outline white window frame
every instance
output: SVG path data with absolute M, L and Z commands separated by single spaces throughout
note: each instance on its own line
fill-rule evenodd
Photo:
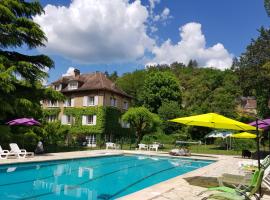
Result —
M 66 119 L 68 119 L 66 121 L 67 125 L 71 125 L 72 123 L 72 116 L 70 115 L 66 115 Z
M 83 115 L 82 118 L 82 125 L 88 125 L 86 126 L 96 125 L 96 115 Z M 92 117 L 92 121 L 91 119 L 92 122 L 89 121 L 89 117 Z
M 88 96 L 87 101 L 87 105 L 90 106 L 94 106 L 95 104 L 95 96 Z M 89 100 L 93 99 L 92 100 L 92 101 Z
M 78 81 L 72 81 L 68 83 L 68 90 L 73 90 L 78 89 Z
M 62 84 L 56 84 L 58 85 L 54 85 L 54 89 L 57 91 L 61 91 L 62 87 Z
M 64 107 L 74 107 L 74 100 L 75 102 L 74 98 L 70 97 L 69 97 L 65 100 L 64 105 Z
M 55 122 L 57 120 L 57 116 L 55 115 L 51 115 L 47 116 L 47 121 L 50 122 Z
M 48 102 L 48 107 L 59 107 L 59 102 L 58 101 L 52 102 L 50 99 Z
M 70 115 L 62 115 L 61 120 L 61 124 L 64 125 L 71 125 L 72 121 L 73 121 L 73 117 Z M 70 122 L 69 123 L 68 118 L 70 118 Z

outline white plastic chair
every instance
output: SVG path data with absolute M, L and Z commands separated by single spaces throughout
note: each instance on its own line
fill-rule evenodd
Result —
M 137 149 L 142 150 L 148 150 L 148 145 L 144 144 L 138 144 L 139 148 Z
M 114 143 L 110 142 L 107 142 L 106 145 L 106 150 L 110 149 L 109 148 L 113 149 L 117 149 L 118 147 L 118 145 Z
M 153 144 L 149 146 L 149 151 L 154 150 L 157 152 L 158 150 L 159 145 L 157 144 Z
M 17 157 L 21 158 L 25 158 L 27 156 L 34 156 L 34 153 L 32 152 L 28 152 L 24 149 L 20 149 L 18 145 L 15 143 L 10 143 L 9 145 L 11 149 L 10 153 L 12 153 L 16 155 Z

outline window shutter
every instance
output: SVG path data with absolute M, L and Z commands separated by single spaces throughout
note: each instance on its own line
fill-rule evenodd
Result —
M 61 120 L 61 124 L 67 124 L 67 116 L 66 115 L 62 115 Z
M 83 106 L 89 106 L 87 104 L 88 100 L 88 96 L 84 96 L 83 99 Z
M 84 114 L 82 117 L 82 125 L 86 125 L 87 124 L 86 119 L 87 121 L 86 117 L 87 118 Z
M 72 98 L 71 101 L 71 107 L 74 107 L 74 100 L 76 99 Z
M 96 115 L 93 115 L 93 125 L 96 125 Z
M 94 105 L 98 105 L 98 96 L 95 96 L 94 99 Z

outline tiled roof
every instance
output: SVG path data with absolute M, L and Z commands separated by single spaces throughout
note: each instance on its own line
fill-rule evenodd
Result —
M 52 85 L 62 84 L 62 88 L 61 92 L 70 92 L 79 91 L 98 90 L 105 90 L 117 93 L 126 97 L 131 98 L 131 96 L 126 93 L 115 85 L 111 80 L 106 77 L 106 75 L 100 72 L 94 72 L 96 73 L 82 74 L 75 76 L 65 76 L 52 83 Z M 79 85 L 78 89 L 70 90 L 68 90 L 67 86 L 70 81 L 78 81 Z

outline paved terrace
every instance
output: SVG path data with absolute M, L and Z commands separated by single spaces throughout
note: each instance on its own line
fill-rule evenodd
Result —
M 238 169 L 238 162 L 245 159 L 236 156 L 214 155 L 194 155 L 190 157 L 192 158 L 216 160 L 218 161 L 207 166 L 174 178 L 168 180 L 144 189 L 126 196 L 119 199 L 124 200 L 196 200 L 202 199 L 205 195 L 199 197 L 197 196 L 200 192 L 205 190 L 207 186 L 211 187 L 217 185 L 216 177 L 220 177 L 223 173 L 239 174 L 243 173 Z M 5 164 L 19 163 L 26 162 L 33 162 L 55 160 L 71 159 L 76 158 L 93 157 L 100 156 L 117 155 L 125 153 L 128 154 L 144 154 L 151 155 L 168 156 L 168 154 L 163 152 L 156 153 L 152 152 L 140 151 L 128 151 L 112 150 L 108 151 L 104 150 L 94 150 L 90 151 L 79 151 L 75 152 L 53 153 L 48 154 L 39 156 L 35 156 L 34 158 L 19 159 L 14 159 L 0 160 L 0 165 Z M 262 199 L 266 200 L 270 200 L 270 195 L 264 195 Z

